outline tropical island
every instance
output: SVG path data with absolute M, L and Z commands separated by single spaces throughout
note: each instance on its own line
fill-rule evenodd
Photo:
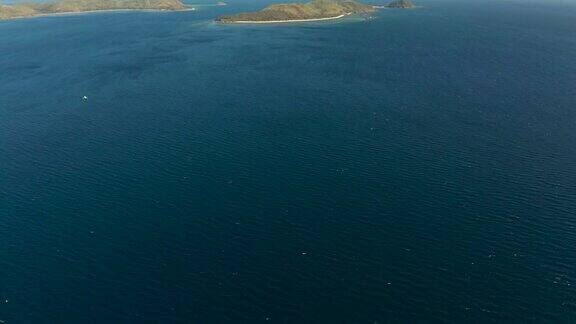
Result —
M 186 6 L 179 0 L 56 0 L 58 1 L 48 3 L 28 4 L 0 5 L 0 19 L 5 19 L 29 17 L 53 14 L 74 13 L 111 10 L 169 10 L 173 11 L 180 10 L 185 10 Z
M 273 23 L 294 22 L 313 21 L 335 19 L 343 17 L 352 14 L 370 13 L 376 10 L 373 6 L 360 3 L 354 0 L 314 0 L 307 3 L 299 3 L 277 4 L 271 5 L 258 12 L 241 13 L 233 15 L 221 16 L 216 19 L 217 22 L 224 23 Z

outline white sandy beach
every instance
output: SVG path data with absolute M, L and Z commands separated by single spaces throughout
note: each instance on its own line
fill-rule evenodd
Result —
M 307 22 L 330 20 L 337 19 L 350 15 L 350 13 L 346 13 L 338 16 L 322 18 L 305 19 L 285 20 L 263 21 L 240 21 L 226 22 L 226 24 L 265 24 L 286 23 Z

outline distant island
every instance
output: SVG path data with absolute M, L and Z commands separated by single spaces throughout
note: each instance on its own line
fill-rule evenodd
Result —
M 187 7 L 179 0 L 59 0 L 50 3 L 30 4 L 0 5 L 0 19 L 5 19 L 29 17 L 43 15 L 62 13 L 73 13 L 108 10 L 183 10 Z
M 272 23 L 295 22 L 324 20 L 340 18 L 350 14 L 369 13 L 376 10 L 373 6 L 363 4 L 353 0 L 314 0 L 307 3 L 297 3 L 279 4 L 271 5 L 262 10 L 257 12 L 241 13 L 233 15 L 220 16 L 215 20 L 221 23 Z
M 397 8 L 406 9 L 413 8 L 415 7 L 411 0 L 395 0 L 385 6 L 388 8 Z

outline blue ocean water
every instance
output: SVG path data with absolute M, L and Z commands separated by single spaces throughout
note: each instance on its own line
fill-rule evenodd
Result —
M 160 13 L 142 12 L 59 16 L 0 22 L 0 320 L 4 323 L 392 323 L 449 322 L 575 323 L 576 315 L 576 3 L 556 1 L 418 1 L 416 10 L 382 10 L 368 23 L 357 17 L 340 21 L 280 26 L 221 26 L 211 22 L 216 15 L 260 8 L 268 2 L 235 2 L 225 7 L 203 7 L 197 12 Z

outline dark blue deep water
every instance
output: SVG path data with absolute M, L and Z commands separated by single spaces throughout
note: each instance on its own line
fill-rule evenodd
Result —
M 339 21 L 281 26 L 218 26 L 211 21 L 219 14 L 261 8 L 266 2 L 236 2 L 226 7 L 204 7 L 196 12 L 163 13 L 137 12 L 48 17 L 0 22 L 0 320 L 4 323 L 396 323 L 449 322 L 576 323 L 576 2 L 565 1 L 429 1 L 418 1 L 422 8 L 406 11 L 384 10 L 368 23 L 357 17 Z

